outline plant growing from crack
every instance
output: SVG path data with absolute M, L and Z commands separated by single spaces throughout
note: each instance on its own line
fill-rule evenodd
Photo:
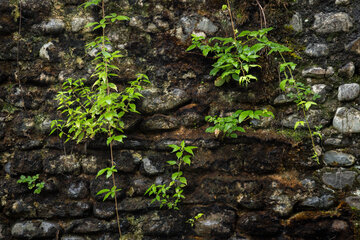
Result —
M 205 214 L 201 213 L 198 213 L 197 215 L 192 218 L 188 219 L 186 222 L 187 224 L 188 222 L 191 226 L 192 228 L 196 222 L 197 220 L 198 222 L 198 218 L 199 219 Z
M 183 188 L 187 186 L 187 180 L 182 171 L 181 170 L 183 165 L 191 165 L 191 158 L 194 154 L 193 149 L 198 148 L 194 146 L 186 146 L 183 140 L 180 145 L 168 145 L 173 149 L 172 152 L 176 154 L 177 160 L 166 161 L 171 166 L 175 166 L 177 170 L 171 176 L 171 182 L 168 184 L 162 184 L 158 185 L 154 184 L 148 188 L 145 194 L 150 196 L 155 195 L 154 199 L 150 202 L 152 203 L 156 201 L 160 202 L 160 209 L 165 205 L 170 209 L 174 209 L 178 210 L 178 203 L 185 197 L 183 194 Z
M 319 164 L 319 158 L 314 139 L 314 135 L 321 136 L 318 131 L 312 131 L 307 117 L 307 113 L 312 105 L 318 105 L 314 102 L 318 96 L 312 92 L 310 88 L 304 84 L 295 80 L 293 73 L 296 67 L 295 63 L 286 61 L 283 55 L 285 52 L 289 53 L 293 52 L 288 47 L 269 40 L 266 35 L 273 28 L 265 28 L 255 31 L 243 31 L 239 33 L 235 28 L 230 6 L 229 0 L 227 0 L 227 5 L 223 5 L 222 10 L 228 10 L 231 22 L 233 33 L 233 37 L 224 38 L 220 37 L 215 37 L 211 38 L 206 42 L 204 37 L 192 34 L 192 45 L 189 46 L 186 51 L 192 50 L 196 48 L 200 49 L 205 58 L 210 53 L 214 55 L 216 62 L 212 65 L 213 69 L 210 71 L 210 75 L 215 76 L 219 75 L 214 82 L 216 86 L 221 86 L 232 79 L 238 81 L 240 85 L 248 85 L 253 80 L 258 80 L 255 76 L 250 73 L 250 69 L 262 67 L 255 62 L 260 57 L 259 53 L 263 50 L 268 50 L 267 55 L 274 53 L 279 53 L 281 60 L 279 71 L 284 77 L 280 83 L 280 89 L 284 91 L 291 89 L 295 89 L 295 93 L 291 93 L 290 95 L 301 111 L 304 117 L 304 121 L 297 121 L 294 126 L 294 129 L 306 125 L 311 140 L 313 152 L 312 158 Z M 240 115 L 249 112 L 248 119 L 254 116 L 251 110 L 247 111 L 238 110 L 232 116 L 223 118 L 215 116 L 207 116 L 205 121 L 214 122 L 215 126 L 207 128 L 206 132 L 215 132 L 217 134 L 222 131 L 226 137 L 236 137 L 235 131 L 244 132 L 243 128 L 239 126 L 245 119 Z M 258 0 L 257 3 L 261 11 L 261 20 L 266 24 L 266 16 Z M 269 112 L 257 113 L 261 114 L 274 116 Z M 308 100 L 311 95 L 313 100 Z
M 59 103 L 59 108 L 65 116 L 67 120 L 54 120 L 51 125 L 52 129 L 51 134 L 57 130 L 60 137 L 65 136 L 66 141 L 73 140 L 79 143 L 86 139 L 93 139 L 97 134 L 101 133 L 107 136 L 106 144 L 108 145 L 110 151 L 111 167 L 100 170 L 96 177 L 106 173 L 106 178 L 112 178 L 113 187 L 110 189 L 102 189 L 96 195 L 105 194 L 103 201 L 111 196 L 114 200 L 119 235 L 121 239 L 120 216 L 119 218 L 116 192 L 121 190 L 115 185 L 115 174 L 117 171 L 114 164 L 113 147 L 114 142 L 122 142 L 126 137 L 123 133 L 124 126 L 123 117 L 127 112 L 139 113 L 136 108 L 135 101 L 142 97 L 141 92 L 143 83 L 149 83 L 148 77 L 143 74 L 139 74 L 135 80 L 129 82 L 130 85 L 120 90 L 116 84 L 110 82 L 111 78 L 118 77 L 114 70 L 120 70 L 112 63 L 114 59 L 123 57 L 119 51 L 110 52 L 111 43 L 105 32 L 106 26 L 116 21 L 128 21 L 128 17 L 112 13 L 108 15 L 105 14 L 105 4 L 104 0 L 91 0 L 81 5 L 86 9 L 90 6 L 99 6 L 101 9 L 102 17 L 100 21 L 87 24 L 86 27 L 93 27 L 93 30 L 102 29 L 102 34 L 93 41 L 86 45 L 86 49 L 95 49 L 98 51 L 93 61 L 96 62 L 95 71 L 92 75 L 96 80 L 91 88 L 85 85 L 85 79 L 79 79 L 75 80 L 68 78 L 63 84 L 62 91 L 58 92 L 56 99 Z
M 39 195 L 44 187 L 45 183 L 43 181 L 39 182 L 36 181 L 39 179 L 39 174 L 37 174 L 33 176 L 27 176 L 21 175 L 19 181 L 18 179 L 17 183 L 26 183 L 28 185 L 28 189 L 34 189 L 34 193 Z

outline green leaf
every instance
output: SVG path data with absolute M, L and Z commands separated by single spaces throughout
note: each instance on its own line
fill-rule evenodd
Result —
M 175 152 L 181 149 L 182 148 L 176 145 L 172 144 L 171 145 L 167 145 L 172 148 L 173 148 L 173 151 L 171 152 Z
M 184 163 L 189 165 L 189 167 L 191 163 L 190 156 L 191 155 L 187 155 L 183 157 L 182 160 Z
M 175 161 L 168 161 L 166 162 L 170 165 L 176 165 L 178 163 Z
M 186 51 L 190 51 L 195 48 L 196 48 L 196 45 L 194 44 L 192 45 L 190 45 L 186 50 Z
M 314 105 L 318 105 L 316 103 L 311 101 L 307 101 L 305 104 L 305 109 L 308 111 L 311 106 Z
M 288 81 L 288 79 L 284 79 L 286 80 L 281 81 L 279 86 L 282 91 L 285 91 L 285 88 Z
M 123 138 L 127 137 L 124 135 L 116 135 L 118 136 L 114 136 L 113 140 L 117 141 L 122 143 L 123 142 Z
M 95 194 L 98 195 L 111 191 L 110 190 L 110 189 L 103 189 L 99 191 Z
M 226 81 L 225 78 L 219 77 L 214 81 L 214 85 L 218 87 L 222 86 L 225 82 Z
M 304 121 L 298 121 L 295 123 L 294 130 L 296 130 L 299 125 L 304 126 Z
M 192 146 L 188 146 L 184 148 L 185 151 L 193 155 L 195 154 L 193 152 L 192 149 L 196 149 L 198 147 Z
M 99 170 L 96 177 L 97 178 L 106 172 L 104 171 L 107 171 L 107 168 L 105 168 L 100 170 Z

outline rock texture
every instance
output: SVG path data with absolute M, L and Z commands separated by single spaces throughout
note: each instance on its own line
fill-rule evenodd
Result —
M 232 37 L 232 23 L 227 10 L 222 9 L 223 1 L 178 0 L 106 0 L 105 12 L 127 15 L 130 21 L 120 21 L 107 25 L 106 32 L 112 44 L 106 47 L 111 51 L 118 50 L 123 57 L 114 62 L 120 77 L 110 77 L 120 92 L 139 73 L 148 74 L 151 84 L 144 85 L 143 97 L 135 102 L 139 113 L 126 113 L 124 117 L 124 143 L 114 142 L 113 150 L 116 173 L 115 183 L 121 190 L 116 193 L 123 240 L 164 240 L 193 239 L 211 240 L 278 239 L 353 239 L 358 226 L 356 216 L 350 208 L 360 208 L 359 192 L 360 182 L 359 170 L 360 116 L 359 100 L 360 8 L 359 0 L 337 0 L 259 1 L 266 15 L 266 25 L 255 0 L 231 1 L 234 25 L 239 32 L 273 26 L 267 37 L 272 41 L 286 44 L 293 52 L 283 54 L 285 60 L 296 63 L 294 78 L 307 96 L 303 99 L 316 102 L 307 113 L 307 118 L 314 133 L 313 140 L 319 157 L 319 164 L 313 160 L 312 142 L 307 129 L 300 127 L 294 132 L 294 123 L 305 120 L 303 113 L 294 102 L 295 89 L 287 88 L 284 92 L 279 89 L 279 56 L 266 50 L 258 52 L 259 58 L 254 63 L 262 66 L 249 71 L 258 78 L 245 87 L 232 80 L 220 87 L 213 86 L 218 76 L 209 75 L 216 59 L 213 52 L 204 57 L 198 49 L 187 52 L 193 34 L 205 37 L 205 44 L 212 37 Z M 102 30 L 92 31 L 91 27 L 83 28 L 87 23 L 101 19 L 101 9 L 90 5 L 86 10 L 80 7 L 84 0 L 53 0 L 49 1 L 29 0 L 0 0 L 0 240 L 37 239 L 84 240 L 119 240 L 114 201 L 97 194 L 100 189 L 112 189 L 112 179 L 104 176 L 96 177 L 99 170 L 112 165 L 105 135 L 100 134 L 79 144 L 58 137 L 58 131 L 49 136 L 52 120 L 61 118 L 57 102 L 54 98 L 67 78 L 84 78 L 87 86 L 92 87 L 94 67 L 93 59 L 101 49 L 86 49 L 86 44 L 100 36 Z M 188 183 L 183 192 L 185 197 L 178 205 L 179 211 L 171 210 L 144 194 L 152 184 L 168 184 L 175 169 L 166 162 L 178 159 L 168 144 L 180 144 L 184 140 L 187 145 L 196 146 L 190 166 L 181 166 Z M 238 110 L 257 110 L 266 109 L 274 113 L 275 118 L 246 119 L 241 125 L 246 132 L 237 132 L 237 138 L 225 138 L 221 132 L 209 133 L 205 130 L 213 124 L 204 121 L 206 116 L 226 117 Z M 37 174 L 45 186 L 38 195 L 25 184 L 16 183 L 21 175 L 32 176 Z M 187 221 L 200 213 L 205 214 L 191 225 Z M 313 98 L 308 89 L 319 96 Z

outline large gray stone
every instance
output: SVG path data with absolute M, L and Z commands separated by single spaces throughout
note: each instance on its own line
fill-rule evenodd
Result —
M 335 4 L 338 5 L 348 5 L 350 2 L 350 0 L 335 0 Z
M 89 193 L 88 188 L 88 183 L 84 181 L 75 181 L 77 182 L 72 182 L 67 189 L 67 194 L 69 198 L 76 199 L 80 199 L 85 198 L 88 194 Z
M 316 57 L 327 56 L 329 53 L 329 49 L 327 45 L 328 44 L 312 43 L 308 45 L 305 50 L 305 54 L 306 54 L 311 57 Z
M 150 175 L 155 175 L 164 172 L 164 165 L 159 162 L 160 161 L 155 161 L 147 157 L 146 157 L 142 159 L 143 165 L 143 167 L 146 173 Z
M 352 171 L 347 171 L 339 170 L 335 172 L 325 172 L 322 176 L 322 180 L 325 184 L 330 186 L 336 189 L 342 189 L 346 187 L 346 186 L 351 187 L 352 187 L 353 184 L 356 176 L 357 175 L 356 172 Z
M 43 22 L 41 25 L 42 30 L 46 33 L 53 34 L 61 33 L 65 28 L 65 24 L 63 20 L 61 19 L 53 18 L 46 22 Z
M 353 26 L 353 21 L 347 13 L 341 12 L 336 13 L 332 12 L 334 13 L 319 13 L 315 15 L 315 20 L 313 25 L 313 29 L 318 33 L 327 33 L 344 32 L 348 32 Z
M 218 28 L 212 21 L 205 17 L 203 17 L 198 23 L 196 27 L 196 29 L 204 32 L 210 34 L 217 32 Z
M 315 101 L 319 103 L 324 103 L 326 99 L 326 96 L 328 92 L 331 88 L 324 84 L 316 84 L 312 86 L 311 89 L 313 93 L 319 95 L 320 98 L 319 98 Z
M 345 46 L 345 50 L 353 52 L 359 55 L 360 55 L 360 37 L 356 39 Z
M 292 17 L 291 21 L 290 19 L 290 24 L 289 24 L 292 28 L 293 30 L 297 32 L 301 32 L 303 31 L 303 27 L 302 18 L 300 14 L 299 13 L 295 13 Z
M 333 125 L 335 129 L 342 133 L 359 133 L 360 131 L 360 111 L 357 110 L 353 108 L 341 107 L 339 108 L 338 108 L 335 114 L 335 116 L 333 120 Z
M 292 99 L 284 94 L 281 94 L 274 99 L 274 103 L 275 105 L 279 105 L 287 103 L 293 102 L 293 99 Z
M 306 117 L 308 121 L 311 128 L 315 128 L 315 126 L 324 125 L 322 126 L 327 125 L 330 121 L 321 110 L 312 110 L 310 109 L 307 113 Z M 288 128 L 294 128 L 296 122 L 300 121 L 304 121 L 304 117 L 303 117 L 302 113 L 298 112 L 300 113 L 295 113 L 290 115 L 286 117 L 281 120 L 281 125 Z M 306 124 L 304 124 L 304 126 L 299 125 L 298 128 L 303 128 L 303 129 L 307 128 Z
M 334 69 L 331 67 L 329 67 L 326 69 L 319 67 L 309 67 L 311 68 L 304 69 L 302 72 L 302 76 L 306 78 L 306 77 L 319 79 L 324 78 L 326 78 L 332 76 L 334 73 Z
M 340 77 L 344 77 L 348 79 L 352 78 L 354 76 L 355 70 L 355 66 L 353 62 L 350 62 L 348 63 L 341 68 L 339 69 L 338 73 Z
M 224 236 L 229 235 L 232 233 L 232 225 L 235 220 L 235 213 L 232 211 L 228 210 L 224 210 L 221 212 L 216 212 L 208 214 L 207 214 L 201 218 L 195 223 L 195 228 L 194 230 L 198 236 L 208 237 L 216 235 Z
M 85 238 L 80 236 L 70 235 L 66 235 L 62 237 L 61 240 L 85 240 Z
M 344 84 L 339 87 L 338 92 L 338 100 L 341 101 L 350 101 L 355 99 L 359 96 L 360 92 L 360 88 L 359 84 L 355 83 L 350 83 L 352 84 Z
M 13 237 L 18 238 L 36 239 L 37 238 L 51 238 L 49 237 L 55 238 L 58 231 L 60 231 L 60 226 L 56 223 L 51 222 L 47 221 L 37 220 L 33 220 L 31 221 L 27 221 L 15 223 L 11 229 L 11 233 Z
M 346 203 L 347 203 L 351 206 L 349 207 L 353 207 L 357 209 L 358 210 L 360 210 L 360 196 L 350 196 L 345 199 Z
M 79 159 L 74 155 L 61 155 L 60 157 L 56 157 L 53 159 L 45 159 L 43 162 L 45 172 L 52 174 L 62 174 L 66 173 L 75 174 L 79 174 L 81 170 L 81 167 Z
M 334 196 L 332 195 L 326 194 L 319 197 L 318 196 L 310 197 L 306 199 L 300 203 L 300 206 L 307 209 L 327 209 L 331 207 L 334 203 Z
M 178 128 L 180 125 L 180 119 L 179 121 L 176 117 L 170 116 L 159 115 L 155 115 L 143 121 L 140 126 L 143 131 L 155 131 L 168 130 L 172 130 Z
M 85 17 L 87 18 L 81 17 L 74 17 L 71 21 L 71 31 L 74 32 L 78 32 L 84 29 L 85 25 L 91 22 L 92 22 L 96 21 L 91 17 Z M 91 29 L 88 30 L 91 31 Z
M 326 165 L 333 166 L 337 166 L 344 167 L 353 165 L 355 162 L 355 158 L 353 155 L 337 151 L 333 150 L 325 152 L 324 157 L 324 161 Z
M 164 94 L 157 89 L 148 89 L 141 92 L 144 96 L 138 110 L 146 114 L 163 113 L 173 109 L 181 106 L 187 102 L 191 99 L 189 95 L 184 91 L 180 89 L 174 89 L 171 91 Z

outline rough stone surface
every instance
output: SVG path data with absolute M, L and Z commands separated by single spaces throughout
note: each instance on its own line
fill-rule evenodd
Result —
M 338 92 L 338 100 L 341 101 L 350 101 L 355 99 L 359 96 L 360 92 L 360 88 L 359 84 L 355 83 L 350 83 L 352 84 L 344 84 L 339 87 Z
M 326 97 L 328 93 L 331 88 L 328 86 L 324 84 L 316 84 L 312 86 L 311 89 L 315 95 L 316 94 L 319 95 L 320 98 L 319 98 L 315 101 L 319 103 L 324 103 L 326 101 Z
M 329 53 L 329 49 L 327 45 L 325 44 L 316 43 L 312 43 L 307 46 L 305 50 L 305 54 L 306 54 L 311 57 L 316 57 L 327 56 Z
M 340 171 L 332 172 L 327 172 L 322 175 L 322 180 L 325 184 L 330 186 L 336 189 L 343 189 L 346 187 L 352 187 L 353 184 L 356 176 L 357 175 L 356 172 L 352 171 L 346 171 L 338 170 Z
M 335 129 L 342 133 L 356 133 L 360 132 L 360 111 L 357 110 L 353 108 L 339 107 L 336 111 L 333 121 L 333 125 Z
M 288 98 L 285 94 L 281 94 L 274 99 L 274 103 L 275 105 L 279 105 L 292 102 L 294 101 L 289 97 Z
M 357 54 L 360 55 L 360 37 L 356 39 L 345 46 L 345 49 L 352 52 Z
M 336 13 L 332 12 L 334 13 L 321 13 L 315 14 L 315 20 L 312 28 L 318 33 L 327 33 L 344 32 L 348 32 L 353 26 L 353 21 L 347 13 L 341 12 Z
M 161 173 L 164 171 L 164 165 L 158 161 L 150 160 L 153 158 L 150 158 L 146 157 L 142 159 L 144 169 L 147 174 L 152 175 L 156 174 Z
M 51 174 L 60 173 L 64 173 L 79 174 L 81 169 L 81 167 L 79 159 L 74 155 L 62 155 L 60 156 L 45 162 L 44 168 L 45 172 L 47 172 Z
M 351 206 L 349 207 L 353 207 L 357 209 L 358 211 L 360 208 L 360 197 L 358 196 L 350 196 L 345 199 L 346 203 L 347 203 Z
M 302 76 L 305 77 L 321 79 L 322 78 L 326 78 L 332 76 L 334 73 L 334 71 L 332 67 L 328 67 L 327 69 L 324 69 L 320 67 L 309 67 L 311 68 L 304 69 L 302 72 Z
M 144 131 L 153 131 L 172 130 L 178 128 L 180 125 L 180 123 L 178 119 L 174 117 L 170 116 L 159 115 L 155 115 L 151 117 L 142 122 L 141 127 L 143 130 Z
M 274 216 L 264 214 L 260 212 L 258 213 L 247 213 L 240 215 L 238 220 L 237 223 L 237 227 L 246 233 L 251 233 L 252 235 L 265 236 L 269 236 L 274 235 L 280 231 L 281 227 L 281 226 L 280 222 L 278 218 Z
M 353 155 L 336 151 L 332 150 L 333 151 L 329 151 L 325 152 L 324 157 L 324 163 L 330 166 L 335 166 L 344 167 L 353 165 L 355 162 L 355 158 Z
M 326 194 L 319 197 L 318 196 L 312 197 L 310 197 L 306 199 L 300 203 L 300 206 L 306 209 L 328 209 L 332 206 L 334 205 L 334 201 L 335 197 L 332 195 Z
M 204 32 L 207 33 L 211 34 L 217 32 L 218 28 L 212 21 L 205 17 L 201 19 L 196 26 L 196 29 Z
M 72 182 L 68 188 L 67 190 L 67 194 L 70 198 L 75 199 L 80 199 L 85 198 L 88 194 L 88 184 L 84 181 L 80 181 L 76 182 Z
M 295 13 L 292 17 L 290 21 L 290 25 L 294 31 L 298 32 L 302 32 L 303 30 L 303 24 L 302 20 L 303 22 L 301 15 L 299 13 Z
M 355 72 L 355 66 L 353 62 L 350 62 L 348 63 L 339 69 L 338 72 L 339 76 L 349 79 L 353 77 Z
M 335 3 L 337 5 L 348 5 L 350 2 L 350 0 L 336 0 Z
M 190 100 L 190 98 L 186 92 L 180 89 L 173 89 L 173 90 L 169 92 L 162 95 L 159 95 L 159 94 L 157 90 L 146 90 L 142 93 L 144 97 L 139 107 L 140 111 L 141 111 L 148 114 L 158 113 L 162 113 L 173 109 L 178 107 L 182 105 Z
M 53 34 L 57 34 L 62 32 L 63 30 L 64 32 L 65 24 L 62 19 L 58 19 L 54 18 L 56 19 L 51 19 L 47 22 L 42 23 L 41 26 L 42 30 L 46 33 Z
M 323 125 L 323 126 L 329 123 L 330 121 L 322 112 L 321 110 L 312 110 L 310 109 L 307 114 L 307 119 L 311 128 L 315 128 L 315 126 Z M 301 113 L 295 113 L 286 117 L 281 120 L 281 125 L 288 128 L 294 128 L 296 122 L 300 121 L 304 121 L 304 119 Z M 304 126 L 298 126 L 298 128 L 306 128 L 305 123 Z
M 61 229 L 59 225 L 55 223 L 47 221 L 35 220 L 31 221 L 19 222 L 12 226 L 11 231 L 12 236 L 17 238 L 22 237 L 24 237 L 29 239 L 40 238 L 46 238 L 55 237 L 58 231 Z
M 235 215 L 233 211 L 228 210 L 224 210 L 224 211 L 216 213 L 212 213 L 205 216 L 198 220 L 195 224 L 195 226 L 194 231 L 200 236 L 206 237 L 217 236 L 221 236 L 225 237 L 230 235 L 232 231 L 231 226 L 232 224 L 235 220 Z

